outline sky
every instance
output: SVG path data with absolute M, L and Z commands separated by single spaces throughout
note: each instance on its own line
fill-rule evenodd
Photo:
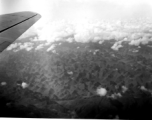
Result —
M 125 18 L 123 19 L 129 18 L 133 16 L 137 17 L 146 16 L 148 15 L 152 16 L 150 11 L 152 11 L 152 1 L 150 0 L 0 0 L 0 14 L 10 13 L 14 12 L 23 11 L 33 11 L 41 14 L 42 18 L 39 23 L 44 23 L 51 20 L 54 21 L 61 20 L 78 21 L 82 21 L 86 19 L 93 19 L 93 20 L 97 19 L 101 20 L 102 19 L 107 19 L 111 20 L 116 19 L 120 19 Z
M 152 4 L 151 0 L 0 0 L 0 5 L 1 7 L 0 14 L 15 12 L 20 11 L 34 11 L 40 13 L 42 16 L 47 18 L 48 19 L 58 20 L 62 19 L 66 19 L 70 20 L 77 19 L 81 17 L 92 19 L 101 19 L 106 18 L 108 19 L 128 16 L 136 13 L 137 14 L 144 15 L 146 12 L 150 15 L 150 10 L 152 6 Z

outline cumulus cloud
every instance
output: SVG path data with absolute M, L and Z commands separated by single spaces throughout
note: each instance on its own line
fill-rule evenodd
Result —
M 61 21 L 63 22 L 57 22 L 49 24 L 46 26 L 44 28 L 41 32 L 42 34 L 39 35 L 39 39 L 44 39 L 48 41 L 48 42 L 59 41 L 63 40 L 72 41 L 74 40 L 78 42 L 90 42 L 88 41 L 95 42 L 99 41 L 115 39 L 117 41 L 130 41 L 130 45 L 139 45 L 139 43 L 143 44 L 147 44 L 148 42 L 152 40 L 152 35 L 148 33 L 144 33 L 144 32 L 142 28 L 143 27 L 139 28 L 135 25 L 130 23 L 126 23 L 126 24 L 130 24 L 129 27 L 124 25 L 120 25 L 122 26 L 120 28 L 116 28 L 118 27 L 112 23 L 111 24 L 105 21 L 100 22 L 99 20 L 98 25 L 96 21 L 95 23 L 91 22 L 87 22 L 84 24 L 76 24 L 65 22 Z M 122 43 L 116 43 L 112 48 L 116 49 L 122 47 L 121 44 Z M 109 26 L 111 27 L 106 27 Z M 125 24 L 124 22 L 123 24 Z
M 23 1 L 17 3 L 18 7 L 16 7 L 16 4 L 13 5 L 9 3 L 10 9 L 6 9 L 7 12 L 15 12 L 20 11 L 24 9 L 23 4 L 27 4 L 25 5 L 30 7 L 25 9 L 33 11 L 40 13 L 42 17 L 37 23 L 23 34 L 19 39 L 25 38 L 30 36 L 37 35 L 38 37 L 28 39 L 31 41 L 39 41 L 43 40 L 47 41 L 48 46 L 51 42 L 58 41 L 66 41 L 71 42 L 75 41 L 80 42 L 97 42 L 101 45 L 105 40 L 109 40 L 113 39 L 117 42 L 110 48 L 114 50 L 118 50 L 122 47 L 122 42 L 117 41 L 128 41 L 129 45 L 133 45 L 138 46 L 141 44 L 148 44 L 152 39 L 152 29 L 151 31 L 152 25 L 152 20 L 151 9 L 152 5 L 150 0 L 71 0 L 46 0 L 45 2 L 42 0 L 29 0 Z M 7 50 L 12 50 L 17 51 L 23 49 L 29 51 L 33 49 L 32 45 L 26 44 L 22 44 L 14 43 L 7 48 Z M 46 45 L 40 45 L 35 48 L 35 50 L 40 50 Z M 3 2 L 7 2 L 6 0 L 2 0 Z M 125 20 L 122 18 L 127 18 Z
M 115 43 L 111 48 L 111 49 L 116 50 L 120 50 L 118 49 L 124 46 L 121 45 L 122 41 L 119 41 Z
M 128 89 L 126 86 L 122 86 L 122 92 L 125 93 Z
M 8 84 L 5 82 L 1 82 L 1 86 L 6 86 Z
M 141 44 L 146 45 L 144 44 L 148 44 L 151 40 L 152 42 L 152 37 L 151 39 L 152 36 L 149 37 L 151 38 L 147 38 L 146 35 L 143 35 L 142 38 L 140 38 L 136 40 L 133 39 L 129 44 L 132 45 L 139 46 Z
M 139 20 L 134 20 L 134 23 L 126 21 L 128 22 L 117 20 L 119 21 L 113 21 L 111 22 L 103 20 L 104 21 L 91 21 L 87 20 L 80 22 L 73 22 L 64 20 L 60 21 L 56 21 L 46 24 L 42 30 L 38 32 L 38 37 L 30 38 L 29 40 L 34 42 L 43 40 L 46 41 L 46 44 L 42 44 L 36 47 L 35 50 L 39 50 L 55 41 L 65 41 L 72 42 L 74 41 L 86 43 L 87 42 L 97 42 L 101 44 L 106 40 L 115 40 L 115 42 L 112 46 L 111 49 L 118 51 L 122 46 L 123 48 L 122 42 L 124 41 L 128 41 L 130 46 L 131 45 L 140 46 L 140 44 L 148 44 L 151 40 L 152 42 L 152 34 L 149 32 L 152 27 L 151 22 L 144 21 L 143 19 Z M 15 43 L 11 45 L 6 50 L 10 50 L 14 49 L 16 50 L 13 51 L 16 51 L 24 49 L 28 51 L 29 51 L 33 49 L 33 45 L 29 42 L 30 43 L 19 44 L 21 43 Z M 46 50 L 49 51 L 53 51 L 55 47 L 56 46 L 52 45 Z M 14 48 L 19 48 L 17 49 Z
M 22 82 L 21 86 L 22 86 L 23 89 L 27 88 L 29 86 L 26 82 Z
M 6 50 L 8 50 L 8 51 L 18 47 L 19 44 L 17 43 L 13 43 L 15 44 L 10 44 L 12 45 L 8 46 Z
M 15 43 L 15 45 L 13 43 L 12 46 L 10 46 L 10 48 L 6 50 L 13 50 L 15 52 L 19 51 L 19 50 L 22 50 L 25 49 L 25 50 L 29 51 L 33 49 L 33 43 L 27 42 L 22 44 L 21 43 Z M 15 47 L 16 49 L 14 49 Z M 14 47 L 14 46 L 16 46 Z M 12 47 L 13 46 L 13 47 Z
M 39 50 L 43 48 L 44 46 L 44 44 L 42 44 L 38 45 L 35 49 L 35 50 Z
M 97 95 L 101 96 L 105 96 L 107 94 L 107 90 L 104 88 L 101 87 L 97 88 L 97 89 L 96 93 L 97 91 Z
M 138 46 L 141 44 L 148 44 L 151 40 L 152 42 L 152 35 L 150 31 L 152 27 L 152 23 L 150 19 L 144 18 L 146 19 L 131 19 L 126 21 L 120 20 L 106 21 L 108 20 L 90 20 L 86 18 L 85 19 L 81 19 L 77 21 L 69 21 L 65 20 L 59 21 L 52 21 L 43 26 L 43 28 L 37 32 L 38 37 L 36 37 L 29 40 L 34 41 L 39 41 L 44 40 L 46 41 L 48 45 L 53 42 L 56 41 L 65 41 L 72 42 L 74 41 L 86 43 L 87 42 L 97 42 L 101 44 L 106 40 L 116 40 L 116 41 L 111 48 L 111 49 L 115 50 L 119 50 L 119 48 L 123 47 L 122 42 L 124 41 L 128 41 L 129 45 L 133 45 Z M 6 50 L 10 50 L 18 46 L 17 44 L 13 44 Z M 43 48 L 43 45 L 39 45 L 35 50 L 39 50 L 39 49 Z M 26 49 L 24 48 L 28 46 L 21 46 L 20 49 Z M 52 49 L 51 47 L 46 51 L 50 51 Z M 28 50 L 32 49 L 32 47 L 31 47 L 26 50 Z
M 52 49 L 53 51 L 56 46 L 54 44 L 50 46 L 47 50 L 47 52 L 51 51 Z
M 121 93 L 116 93 L 112 94 L 106 97 L 110 98 L 115 99 L 122 97 Z
M 140 89 L 144 91 L 149 91 L 144 87 L 146 86 L 141 86 Z
M 25 49 L 29 47 L 30 45 L 30 48 L 32 44 L 28 42 L 26 43 L 25 43 L 19 46 L 20 49 Z

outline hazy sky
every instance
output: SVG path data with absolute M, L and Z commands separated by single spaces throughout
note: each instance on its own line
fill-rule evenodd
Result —
M 35 11 L 39 13 L 44 17 L 50 18 L 54 20 L 59 19 L 74 19 L 83 18 L 96 19 L 109 18 L 107 19 L 124 17 L 132 15 L 138 16 L 149 15 L 151 14 L 150 10 L 152 10 L 152 4 L 151 0 L 0 0 L 0 14 L 21 11 L 26 11 L 30 10 L 31 11 Z

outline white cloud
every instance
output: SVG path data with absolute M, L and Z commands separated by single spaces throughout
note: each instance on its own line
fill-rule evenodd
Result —
M 50 46 L 47 50 L 47 52 L 54 50 L 54 48 L 57 46 L 53 44 L 53 45 Z
M 102 44 L 104 40 L 109 40 L 113 39 L 117 41 L 116 42 L 111 48 L 114 50 L 119 50 L 119 48 L 123 47 L 121 43 L 123 42 L 117 42 L 120 41 L 128 41 L 129 45 L 133 45 L 138 46 L 141 44 L 148 44 L 151 40 L 152 42 L 152 34 L 148 32 L 152 28 L 152 24 L 142 19 L 140 20 L 138 19 L 127 21 L 114 20 L 110 22 L 111 21 L 101 20 L 90 20 L 86 18 L 85 19 L 81 19 L 77 21 L 65 21 L 67 20 L 52 21 L 44 25 L 42 30 L 38 30 L 38 32 L 36 31 L 38 35 L 39 36 L 29 40 L 34 41 L 39 41 L 43 40 L 47 41 L 48 46 L 51 42 L 58 41 L 62 41 L 64 40 L 69 42 L 73 42 L 74 40 L 78 42 L 84 42 L 82 43 L 89 42 L 99 42 L 99 44 Z M 19 45 L 15 44 L 14 44 L 7 48 L 7 50 L 10 50 L 17 47 Z M 24 45 L 25 46 L 21 45 L 19 49 L 24 49 L 28 46 Z M 41 45 L 36 48 L 36 50 L 40 49 L 44 46 Z M 26 49 L 30 51 L 30 48 Z M 53 48 L 49 48 L 48 51 L 51 49 Z M 144 31 L 146 30 L 147 32 Z
M 150 41 L 152 41 L 152 35 L 148 33 L 144 33 L 142 27 L 141 28 L 135 27 L 140 25 L 136 24 L 138 25 L 130 25 L 130 27 L 126 28 L 126 26 L 122 24 L 120 28 L 117 28 L 116 25 L 108 23 L 105 21 L 100 22 L 100 21 L 94 23 L 92 22 L 88 22 L 88 21 L 84 24 L 80 23 L 74 24 L 76 23 L 71 23 L 63 21 L 61 22 L 55 22 L 48 25 L 44 28 L 44 30 L 40 36 L 41 39 L 45 39 L 49 42 L 58 41 L 62 40 L 73 41 L 73 39 L 79 42 L 88 42 L 90 41 L 95 42 L 99 41 L 108 40 L 114 39 L 119 41 L 130 41 L 129 45 L 133 45 L 146 44 Z M 121 47 L 124 47 L 120 44 L 122 43 L 117 42 L 119 43 L 115 43 L 112 47 L 112 49 L 117 50 Z M 107 25 L 110 26 L 108 30 Z M 132 24 L 130 23 L 124 23 L 127 24 Z
M 130 19 L 125 21 L 117 20 L 104 20 L 99 17 L 105 16 L 101 13 L 100 13 L 98 8 L 94 7 L 94 4 L 99 3 L 99 7 L 101 3 L 106 3 L 105 9 L 112 5 L 116 8 L 120 6 L 128 7 L 124 13 L 127 11 L 127 14 L 142 13 L 142 11 L 149 9 L 143 8 L 142 3 L 149 3 L 144 5 L 148 7 L 152 5 L 152 2 L 149 0 L 71 0 L 46 0 L 46 3 L 42 0 L 28 0 L 30 6 L 32 10 L 41 14 L 42 16 L 40 22 L 38 22 L 20 37 L 19 39 L 31 36 L 32 35 L 36 34 L 39 36 L 29 40 L 34 41 L 39 41 L 43 40 L 47 41 L 46 45 L 52 44 L 50 42 L 65 40 L 69 42 L 73 42 L 74 40 L 80 42 L 97 42 L 100 44 L 102 44 L 104 40 L 109 40 L 114 39 L 117 41 L 111 48 L 114 50 L 119 50 L 119 48 L 123 47 L 120 41 L 128 41 L 130 45 L 138 46 L 141 44 L 148 44 L 152 39 L 152 34 L 150 33 L 152 26 L 151 21 L 146 18 L 142 19 Z M 12 50 L 17 51 L 23 49 L 29 51 L 33 49 L 33 45 L 29 43 L 22 44 L 14 43 L 7 48 L 7 50 Z M 104 11 L 106 16 L 111 16 L 111 10 L 108 9 L 107 11 Z M 40 45 L 35 48 L 35 50 L 42 49 L 45 45 Z M 79 7 L 75 11 L 74 3 Z M 50 47 L 46 50 L 49 51 L 54 49 Z M 127 9 L 131 7 L 133 9 Z M 72 17 L 74 19 L 68 19 Z M 81 2 L 82 4 L 84 6 L 81 6 Z M 95 14 L 98 12 L 100 14 Z M 63 12 L 63 16 L 61 15 Z M 64 20 L 60 20 L 63 18 Z M 101 16 L 98 15 L 101 14 Z M 52 18 L 55 17 L 55 19 Z M 63 10 L 62 8 L 63 5 Z
M 42 41 L 37 37 L 35 37 L 33 38 L 28 39 L 31 41 Z
M 28 86 L 28 84 L 24 82 L 23 81 L 21 85 L 23 89 L 27 88 Z
M 97 95 L 101 96 L 105 96 L 107 94 L 107 90 L 104 88 L 100 87 L 99 89 L 98 87 L 96 93 L 97 91 Z
M 118 48 L 124 47 L 120 44 L 123 43 L 121 41 L 119 42 L 120 41 L 117 42 L 110 48 L 117 51 L 118 50 L 120 49 Z
M 149 91 L 144 87 L 146 86 L 141 86 L 140 89 L 144 91 Z
M 97 36 L 93 38 L 95 39 L 92 41 L 96 42 L 102 39 L 98 36 Z
M 44 44 L 42 44 L 38 45 L 35 49 L 35 50 L 39 50 L 43 48 L 44 46 Z
M 10 44 L 12 45 L 8 46 L 6 50 L 8 50 L 8 51 L 18 47 L 18 43 L 13 43 L 15 44 Z
M 33 49 L 33 47 L 27 47 L 26 50 L 29 51 Z
M 17 51 L 25 49 L 25 50 L 29 51 L 33 49 L 33 43 L 27 42 L 23 44 L 21 44 L 17 47 L 20 47 L 13 52 L 17 52 Z
M 122 92 L 125 93 L 128 89 L 126 86 L 122 86 Z
M 121 93 L 116 93 L 112 94 L 106 97 L 110 98 L 115 99 L 122 97 Z
M 70 43 L 74 41 L 74 38 L 69 38 L 65 41 L 68 41 Z
M 1 86 L 6 86 L 8 84 L 5 82 L 1 82 Z

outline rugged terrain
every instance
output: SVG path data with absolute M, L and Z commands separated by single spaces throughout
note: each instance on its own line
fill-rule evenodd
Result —
M 73 42 L 63 41 L 58 41 L 50 43 L 43 41 L 32 41 L 29 37 L 21 41 L 17 40 L 14 44 L 25 46 L 29 48 L 19 50 L 19 46 L 18 46 L 11 50 L 5 50 L 0 56 L 0 80 L 1 84 L 0 89 L 1 95 L 1 104 L 3 111 L 0 116 L 3 117 L 32 117 L 55 118 L 128 118 L 152 117 L 149 112 L 152 108 L 150 107 L 152 104 L 151 100 L 152 78 L 151 74 L 152 72 L 152 52 L 151 42 L 145 45 L 141 44 L 138 46 L 130 45 L 128 41 L 122 41 L 121 45 L 124 46 L 115 51 L 112 47 L 117 41 L 113 39 L 104 41 L 83 43 L 74 41 Z M 97 93 L 97 89 L 104 88 L 108 91 L 104 97 Z M 22 88 L 21 84 L 24 83 L 28 84 L 26 88 Z M 127 88 L 126 92 L 122 92 L 122 86 Z M 122 94 L 120 96 L 111 97 L 112 95 L 116 95 L 116 93 Z M 136 110 L 139 114 L 134 114 Z

